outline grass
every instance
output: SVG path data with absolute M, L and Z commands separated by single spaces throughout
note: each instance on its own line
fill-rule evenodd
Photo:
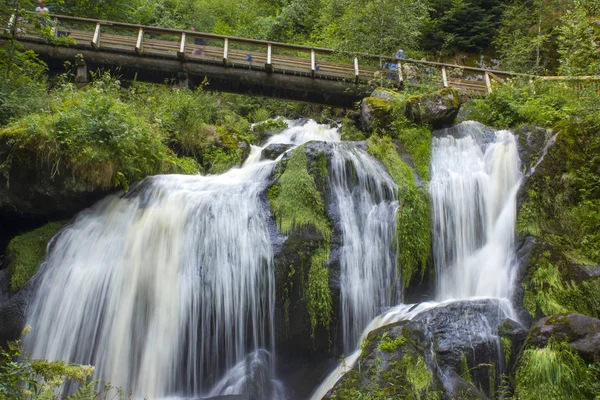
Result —
M 36 273 L 45 256 L 48 243 L 52 238 L 65 224 L 65 222 L 51 222 L 36 230 L 17 236 L 10 241 L 7 248 L 7 255 L 9 262 L 8 270 L 11 277 L 10 284 L 12 293 L 19 291 Z
M 565 344 L 551 341 L 546 348 L 530 348 L 523 351 L 516 374 L 515 384 L 515 392 L 520 400 L 557 399 L 582 399 L 593 398 L 598 385 L 596 379 L 588 368 L 587 364 Z

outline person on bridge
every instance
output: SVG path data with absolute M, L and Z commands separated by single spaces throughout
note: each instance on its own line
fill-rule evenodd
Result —
M 35 10 L 36 13 L 45 14 L 49 13 L 49 10 L 45 5 L 43 0 L 39 0 L 38 2 L 38 6 Z

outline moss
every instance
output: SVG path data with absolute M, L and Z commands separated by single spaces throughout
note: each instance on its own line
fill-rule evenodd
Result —
M 325 215 L 324 205 L 321 195 L 317 189 L 313 177 L 308 171 L 308 163 L 304 146 L 298 146 L 292 153 L 278 182 L 279 189 L 269 189 L 269 199 L 274 215 L 281 230 L 285 235 L 295 228 L 299 228 L 310 225 L 315 227 L 323 236 L 325 241 L 329 243 L 331 236 L 331 230 L 329 221 Z
M 381 352 L 392 352 L 397 350 L 401 346 L 406 343 L 407 339 L 403 336 L 399 336 L 393 339 L 385 333 L 379 342 L 378 349 Z
M 508 337 L 504 336 L 500 338 L 501 342 L 501 347 L 503 355 L 505 368 L 507 368 L 510 363 L 511 358 L 512 354 L 512 340 Z
M 367 104 L 373 108 L 373 110 L 388 111 L 392 108 L 392 103 L 388 100 L 376 97 L 368 97 L 364 99 Z
M 9 261 L 9 265 L 8 270 L 11 277 L 10 283 L 12 293 L 16 292 L 22 288 L 36 273 L 45 256 L 47 245 L 52 238 L 65 224 L 65 222 L 51 222 L 38 229 L 13 238 L 9 243 L 7 249 L 7 254 Z
M 576 399 L 594 398 L 594 392 L 596 385 L 595 378 L 583 360 L 570 349 L 567 344 L 551 342 L 544 348 L 529 348 L 523 351 L 515 379 L 515 393 L 520 400 L 554 399 L 565 399 L 569 398 Z
M 567 275 L 569 267 L 565 258 L 552 258 L 552 253 L 545 251 L 540 255 L 532 257 L 528 268 L 529 278 L 522 283 L 525 290 L 524 297 L 524 306 L 532 316 L 538 316 L 576 312 L 600 318 L 600 278 L 593 278 L 580 282 L 568 279 Z
M 311 262 L 311 266 L 309 272 L 307 290 L 306 288 L 307 306 L 310 315 L 311 327 L 311 335 L 314 339 L 315 329 L 318 324 L 328 329 L 332 318 L 332 301 L 331 292 L 329 286 L 329 272 L 326 266 L 329 256 L 329 247 L 318 249 L 313 256 Z
M 430 225 L 430 208 L 428 192 L 416 186 L 411 168 L 399 157 L 390 139 L 373 136 L 367 142 L 368 152 L 383 164 L 394 181 L 398 186 L 398 197 L 400 204 L 397 215 L 397 229 L 398 247 L 397 251 L 398 261 L 402 276 L 404 287 L 408 287 L 414 277 L 418 275 L 423 279 L 430 253 L 431 240 Z

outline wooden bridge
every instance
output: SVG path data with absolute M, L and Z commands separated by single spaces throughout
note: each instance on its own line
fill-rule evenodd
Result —
M 159 82 L 176 82 L 185 87 L 208 83 L 208 88 L 226 91 L 258 94 L 333 105 L 350 106 L 370 92 L 373 87 L 386 84 L 400 88 L 406 85 L 430 85 L 435 88 L 450 87 L 473 94 L 483 95 L 493 90 L 494 82 L 502 82 L 507 78 L 529 75 L 418 60 L 339 52 L 330 49 L 203 33 L 190 30 L 171 29 L 58 15 L 43 16 L 29 13 L 21 17 L 12 16 L 6 31 L 20 41 L 26 49 L 35 50 L 48 64 L 50 69 L 62 71 L 65 60 L 77 64 L 76 80 L 87 81 L 89 69 L 99 68 L 115 71 L 125 79 Z

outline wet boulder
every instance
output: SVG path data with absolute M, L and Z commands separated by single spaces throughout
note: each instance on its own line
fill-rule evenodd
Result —
M 516 322 L 506 317 L 511 313 L 506 304 L 491 300 L 460 301 L 445 303 L 420 312 L 410 321 L 397 322 L 372 331 L 363 342 L 361 354 L 357 363 L 342 377 L 325 398 L 356 398 L 362 395 L 371 395 L 376 392 L 385 394 L 392 398 L 423 398 L 429 396 L 440 398 L 484 399 L 492 396 L 499 387 L 501 375 L 507 373 L 507 368 L 515 354 L 512 350 L 520 347 L 527 332 Z
M 279 143 L 274 143 L 269 145 L 262 150 L 261 156 L 261 160 L 269 159 L 270 160 L 274 160 L 282 154 L 291 148 L 292 146 L 291 144 Z
M 571 314 L 557 315 L 546 317 L 540 320 L 531 328 L 529 336 L 527 340 L 527 345 L 541 348 L 546 346 L 551 339 L 554 339 L 566 343 L 587 362 L 600 362 L 600 320 L 582 314 L 572 313 Z
M 459 94 L 455 89 L 447 88 L 435 92 L 409 98 L 406 102 L 405 116 L 413 122 L 421 124 L 427 124 L 436 128 L 451 125 L 457 116 L 461 106 L 461 98 Z

